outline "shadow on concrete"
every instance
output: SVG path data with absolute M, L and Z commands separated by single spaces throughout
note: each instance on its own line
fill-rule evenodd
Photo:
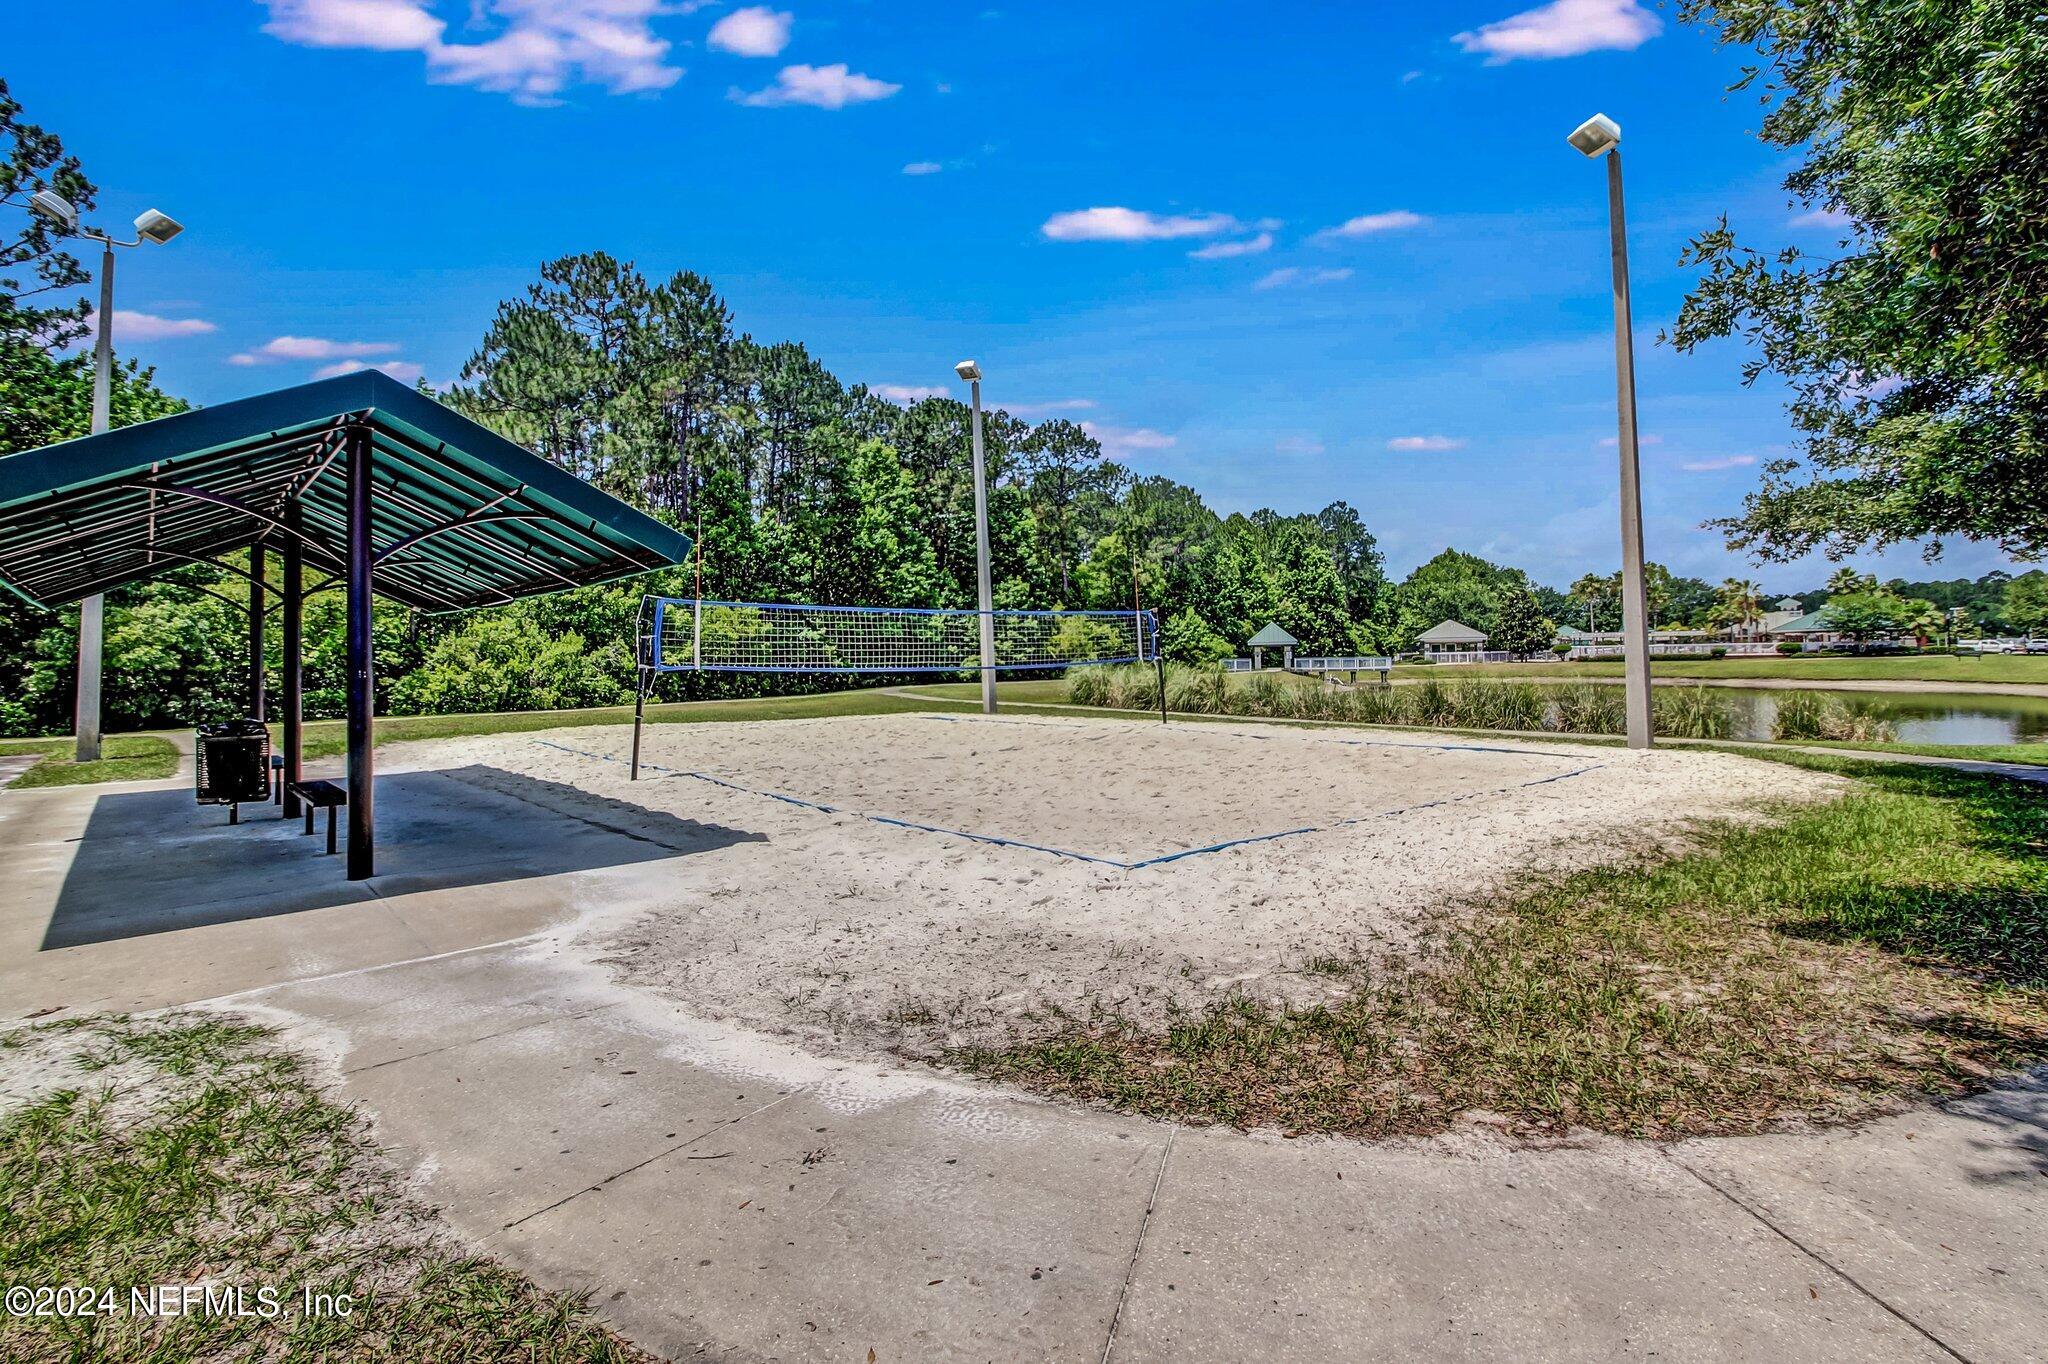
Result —
M 315 812 L 314 834 L 305 837 L 301 820 L 282 820 L 275 806 L 244 806 L 241 824 L 229 826 L 225 807 L 197 806 L 188 788 L 108 794 L 96 801 L 46 927 L 42 951 L 356 903 L 378 895 L 471 886 L 650 862 L 763 840 L 765 835 L 702 823 L 496 768 L 473 766 L 441 771 L 400 772 L 377 779 L 377 876 L 368 882 L 348 882 L 344 855 L 325 856 L 325 812 Z

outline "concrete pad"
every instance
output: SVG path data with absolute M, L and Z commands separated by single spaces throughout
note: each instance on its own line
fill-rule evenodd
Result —
M 13 893 L 0 906 L 0 996 L 16 1011 L 148 1008 L 521 937 L 566 920 L 576 912 L 578 877 L 589 875 L 622 903 L 630 903 L 632 878 L 605 874 L 728 845 L 752 834 L 643 812 L 638 827 L 623 831 L 554 809 L 546 784 L 503 772 L 396 772 L 379 779 L 379 877 L 349 883 L 342 856 L 324 856 L 324 814 L 310 838 L 272 806 L 245 806 L 242 823 L 229 826 L 224 808 L 196 806 L 188 786 L 172 782 L 9 792 L 0 804 L 0 837 Z
M 1563 1360 L 1594 1358 L 1923 1360 L 1942 1357 L 1917 1335 L 1651 1150 L 1604 1142 L 1584 1150 L 1481 1149 L 1462 1154 L 1431 1144 L 1406 1148 L 1252 1138 L 1225 1132 L 1182 1133 L 1172 1153 L 1119 1330 L 1113 1357 L 1121 1361 L 1209 1358 Z
M 2048 1072 L 2041 1071 L 1973 1098 L 1844 1131 L 1684 1143 L 1672 1153 L 1801 1245 L 1923 1325 L 1961 1355 L 1973 1360 L 2038 1360 L 2048 1355 L 2048 1148 Z

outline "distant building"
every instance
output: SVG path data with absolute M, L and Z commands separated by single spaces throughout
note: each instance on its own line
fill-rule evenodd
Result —
M 1263 654 L 1266 649 L 1279 647 L 1283 652 L 1282 666 L 1291 668 L 1293 663 L 1293 649 L 1299 645 L 1298 640 L 1275 623 L 1269 622 L 1246 643 L 1253 656 L 1253 669 L 1263 668 Z
M 1761 637 L 1782 635 L 1784 626 L 1805 616 L 1804 607 L 1797 598 L 1788 597 L 1779 600 L 1773 609 L 1763 613 L 1753 627 L 1738 627 L 1732 632 L 1740 636 Z
M 1447 619 L 1416 637 L 1424 653 L 1427 657 L 1442 654 L 1469 653 L 1483 651 L 1488 638 L 1486 634 L 1454 620 Z

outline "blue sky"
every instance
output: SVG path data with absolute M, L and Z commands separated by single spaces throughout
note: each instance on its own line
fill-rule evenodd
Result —
M 1779 390 L 1741 388 L 1737 346 L 1683 358 L 1653 343 L 1686 290 L 1678 251 L 1722 212 L 1758 244 L 1828 245 L 1839 231 L 1786 203 L 1783 159 L 1754 141 L 1755 96 L 1724 93 L 1741 60 L 1639 0 L 1448 0 L 1435 4 L 957 5 L 808 0 L 763 6 L 648 0 L 229 0 L 203 5 L 100 5 L 89 25 L 63 5 L 13 15 L 7 77 L 32 118 L 60 132 L 101 186 L 105 222 L 158 206 L 189 225 L 174 245 L 124 254 L 116 337 L 178 394 L 215 402 L 364 362 L 443 384 L 454 377 L 492 314 L 551 255 L 604 248 L 657 275 L 688 267 L 709 276 L 759 340 L 801 339 L 840 376 L 904 394 L 945 389 L 963 355 L 982 360 L 992 403 L 1087 421 L 1119 460 L 1194 484 L 1219 510 L 1312 510 L 1337 497 L 1358 507 L 1400 571 L 1449 544 L 1523 567 L 1554 585 L 1619 560 L 1603 172 L 1563 142 L 1596 109 L 1622 122 L 1628 159 L 1649 554 L 1679 571 L 1715 578 L 1747 568 L 1698 522 L 1735 509 L 1761 462 L 1789 448 Z M 1935 572 L 1974 575 L 2004 561 L 1988 548 L 1954 544 Z M 1760 570 L 1772 591 L 1817 584 L 1821 564 Z M 1911 549 L 1853 561 L 1888 574 L 1928 575 Z

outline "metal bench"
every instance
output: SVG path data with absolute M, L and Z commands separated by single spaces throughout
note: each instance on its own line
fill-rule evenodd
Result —
M 327 812 L 327 855 L 337 852 L 336 809 L 347 804 L 347 794 L 344 788 L 331 781 L 316 780 L 299 782 L 291 784 L 291 794 L 304 803 L 304 833 L 310 835 L 313 831 L 314 808 L 324 808 Z

